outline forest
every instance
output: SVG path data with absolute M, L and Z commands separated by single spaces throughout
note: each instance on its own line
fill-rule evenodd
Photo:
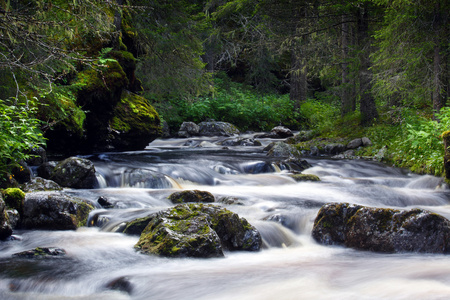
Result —
M 40 146 L 56 154 L 72 154 L 111 149 L 104 146 L 109 143 L 116 149 L 144 148 L 147 142 L 139 142 L 142 135 L 158 137 L 163 123 L 175 134 L 183 121 L 199 122 L 209 119 L 233 123 L 242 131 L 269 131 L 273 126 L 282 125 L 294 130 L 311 132 L 313 139 L 296 145 L 303 150 L 323 140 L 332 141 L 367 136 L 374 144 L 359 151 L 359 156 L 374 156 L 383 148 L 388 149 L 382 158 L 386 163 L 421 173 L 443 176 L 444 145 L 441 134 L 450 129 L 449 87 L 450 75 L 450 2 L 445 0 L 213 0 L 173 1 L 129 0 L 0 0 L 0 177 L 5 181 L 20 162 L 33 156 L 33 149 Z

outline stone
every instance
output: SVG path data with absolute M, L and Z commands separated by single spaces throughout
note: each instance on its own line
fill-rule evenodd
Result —
M 296 182 L 313 181 L 321 181 L 319 177 L 317 175 L 311 174 L 290 174 L 289 177 L 293 178 Z
M 373 145 L 370 139 L 366 137 L 364 137 L 360 140 L 362 140 L 363 147 L 368 147 Z
M 98 182 L 96 177 L 95 172 L 94 164 L 90 161 L 86 159 L 77 157 L 69 157 L 56 165 L 51 174 L 50 179 L 54 181 L 63 187 L 67 187 L 79 189 L 90 189 L 98 187 Z
M 264 150 L 268 151 L 266 156 L 275 157 L 282 157 L 291 158 L 289 157 L 297 158 L 301 157 L 301 153 L 294 145 L 290 145 L 283 142 L 276 142 L 268 145 Z
M 234 139 L 228 139 L 224 141 L 220 142 L 220 145 L 225 146 L 259 146 L 263 145 L 257 140 L 256 140 L 249 138 L 236 138 Z
M 44 163 L 48 161 L 45 149 L 41 147 L 34 147 L 36 148 L 32 148 L 29 153 L 32 157 L 26 160 L 27 165 L 30 166 L 39 166 Z
M 413 252 L 426 253 L 450 253 L 450 221 L 440 215 L 421 209 L 401 210 L 386 208 L 375 208 L 345 203 L 333 203 L 322 206 L 315 220 L 312 235 L 317 242 L 326 245 L 340 245 L 360 250 L 389 253 Z
M 200 127 L 196 124 L 193 122 L 183 122 L 180 127 L 179 131 L 178 132 L 178 137 L 183 138 L 188 138 L 192 136 L 196 136 L 200 134 L 199 133 Z
M 215 202 L 215 198 L 214 197 L 211 193 L 206 191 L 192 190 L 184 190 L 186 191 L 182 191 L 173 193 L 168 197 L 171 202 L 175 204 L 186 203 L 195 202 L 199 202 L 208 203 Z
M 54 169 L 59 162 L 55 161 L 49 161 L 40 165 L 37 169 L 38 176 L 43 178 L 46 179 L 50 179 L 52 173 Z
M 4 240 L 6 239 L 12 235 L 12 228 L 9 222 L 9 220 L 6 211 L 6 206 L 0 193 L 0 240 Z
M 23 258 L 30 258 L 37 259 L 58 257 L 62 257 L 66 256 L 66 252 L 64 249 L 53 247 L 37 247 L 37 248 L 13 254 L 13 256 Z
M 271 134 L 272 133 L 276 134 L 279 138 L 286 138 L 294 136 L 294 135 L 290 129 L 286 127 L 282 126 L 276 126 L 271 130 Z
M 331 155 L 340 154 L 338 153 L 344 152 L 346 148 L 347 147 L 342 144 L 338 143 L 333 143 L 325 145 L 324 150 L 325 153 Z
M 143 231 L 135 248 L 146 254 L 154 254 L 171 257 L 200 257 L 204 258 L 213 257 L 223 257 L 223 248 L 231 251 L 256 251 L 260 250 L 262 244 L 262 240 L 258 231 L 244 219 L 226 209 L 217 206 L 202 204 L 180 204 L 170 209 L 153 214 L 150 221 Z
M 347 149 L 357 149 L 357 148 L 362 146 L 363 144 L 362 139 L 360 138 L 356 138 L 358 139 L 355 139 L 351 141 L 347 144 Z
M 208 121 L 206 122 L 202 122 L 198 124 L 200 128 L 199 129 L 199 135 L 204 136 L 231 136 L 236 135 L 240 133 L 238 129 L 233 124 L 225 122 L 212 121 Z
M 86 225 L 89 214 L 95 207 L 83 199 L 69 196 L 60 192 L 36 192 L 26 194 L 22 219 L 22 226 L 26 229 L 62 230 L 73 230 Z
M 54 181 L 45 179 L 41 177 L 35 177 L 28 182 L 22 185 L 21 184 L 21 189 L 25 192 L 49 191 L 57 191 L 62 190 L 62 187 L 60 186 L 55 182 Z

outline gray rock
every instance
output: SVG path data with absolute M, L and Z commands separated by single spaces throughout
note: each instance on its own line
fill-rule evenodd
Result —
M 257 140 L 252 139 L 248 138 L 237 138 L 233 139 L 228 139 L 220 143 L 220 145 L 225 146 L 259 146 L 263 145 Z
M 70 157 L 57 164 L 53 171 L 52 171 L 50 179 L 54 181 L 63 187 L 67 187 L 81 189 L 90 189 L 98 187 L 98 182 L 96 178 L 94 164 L 89 160 L 77 157 Z
M 206 191 L 192 190 L 186 190 L 182 191 L 173 193 L 168 197 L 171 202 L 175 204 L 186 203 L 210 203 L 215 202 L 215 198 L 211 193 Z
M 10 225 L 13 229 L 15 229 L 19 226 L 20 222 L 20 215 L 18 211 L 19 210 L 13 209 L 7 209 L 6 212 Z
M 22 185 L 21 188 L 24 192 L 28 192 L 47 191 L 55 191 L 62 190 L 62 187 L 57 184 L 56 182 L 39 177 L 35 177 L 28 182 Z
M 37 247 L 37 248 L 17 253 L 16 253 L 12 255 L 16 257 L 27 258 L 38 259 L 56 257 L 62 257 L 66 255 L 66 251 L 64 249 L 53 247 Z
M 362 143 L 364 147 L 367 147 L 372 146 L 372 143 L 370 139 L 366 137 L 363 137 L 362 139 Z
M 324 150 L 326 154 L 328 154 L 333 155 L 338 154 L 345 151 L 346 147 L 342 144 L 338 143 L 333 143 L 325 145 Z
M 236 135 L 240 133 L 238 129 L 233 124 L 225 122 L 209 121 L 207 122 L 201 122 L 199 125 L 199 135 L 204 136 L 231 136 Z
M 6 211 L 6 206 L 0 193 L 0 240 L 3 240 L 11 236 L 12 232 L 12 228 L 9 222 Z
M 82 199 L 69 196 L 59 192 L 36 192 L 34 193 L 28 193 L 25 198 L 24 207 L 24 212 L 22 218 L 22 226 L 27 229 L 65 230 L 74 230 L 81 226 L 86 225 L 89 212 L 95 208 L 90 203 Z
M 41 147 L 37 147 L 31 149 L 29 154 L 33 156 L 27 160 L 26 163 L 30 166 L 39 166 L 44 163 L 48 161 L 45 149 Z
M 193 122 L 183 122 L 180 127 L 179 131 L 178 132 L 178 136 L 184 138 L 188 138 L 192 136 L 196 136 L 199 135 L 200 127 L 196 124 Z
M 329 245 L 340 245 L 356 249 L 390 253 L 405 252 L 438 253 L 450 253 L 450 221 L 437 214 L 421 209 L 402 210 L 382 208 L 374 208 L 344 203 L 325 204 L 320 210 L 315 220 L 312 235 L 315 240 L 322 244 Z
M 49 161 L 40 165 L 37 169 L 38 176 L 43 178 L 46 179 L 50 179 L 51 176 L 54 169 L 58 163 L 57 161 Z
M 283 142 L 274 142 L 276 143 L 272 143 L 264 149 L 264 150 L 268 151 L 267 156 L 274 157 L 285 157 L 289 158 L 290 157 L 297 158 L 301 157 L 301 153 L 295 146 L 287 144 Z
M 279 138 L 284 138 L 291 137 L 294 135 L 290 129 L 286 127 L 282 126 L 277 126 L 272 129 L 271 132 L 272 133 L 276 134 Z
M 355 139 L 351 141 L 347 144 L 347 149 L 357 149 L 357 148 L 362 146 L 363 145 L 362 140 L 361 138 L 356 138 L 358 139 Z

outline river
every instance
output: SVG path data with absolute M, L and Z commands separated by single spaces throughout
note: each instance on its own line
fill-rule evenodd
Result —
M 312 166 L 303 173 L 319 175 L 321 182 L 294 182 L 276 159 L 268 158 L 261 147 L 227 147 L 215 146 L 216 140 L 209 138 L 156 140 L 143 151 L 118 153 L 104 153 L 86 156 L 95 163 L 101 188 L 93 190 L 66 190 L 66 192 L 96 202 L 99 197 L 106 197 L 116 208 L 107 210 L 98 206 L 90 217 L 97 220 L 97 226 L 80 228 L 76 231 L 14 231 L 17 239 L 0 243 L 0 299 L 240 299 L 244 300 L 323 299 L 450 299 L 450 256 L 412 253 L 396 254 L 383 254 L 319 245 L 310 238 L 314 219 L 321 205 L 330 202 L 347 202 L 379 207 L 393 207 L 401 209 L 418 207 L 433 211 L 450 219 L 449 190 L 442 187 L 440 178 L 416 175 L 372 161 L 306 158 Z M 172 259 L 140 254 L 132 248 L 139 238 L 115 232 L 125 221 L 173 206 L 166 197 L 179 189 L 197 189 L 211 192 L 216 198 L 229 200 L 218 204 L 244 217 L 261 232 L 265 248 L 258 252 L 225 252 L 225 258 L 201 259 Z M 12 254 L 37 247 L 58 247 L 66 250 L 67 254 L 64 258 L 31 260 L 14 258 Z M 125 282 L 127 292 L 108 288 L 111 282 Z

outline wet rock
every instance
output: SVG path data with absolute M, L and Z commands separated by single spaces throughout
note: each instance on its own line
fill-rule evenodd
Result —
M 199 135 L 200 127 L 196 124 L 193 122 L 183 122 L 180 127 L 179 131 L 178 132 L 178 137 L 183 138 L 188 138 L 192 136 L 197 136 Z
M 361 138 L 356 138 L 358 139 L 355 139 L 351 141 L 347 144 L 347 149 L 357 149 L 357 148 L 362 146 L 363 145 L 362 140 Z
M 0 240 L 4 240 L 11 236 L 12 232 L 12 228 L 9 222 L 8 215 L 7 217 L 6 210 L 6 206 L 0 193 Z
M 337 143 L 333 143 L 325 145 L 324 150 L 325 153 L 328 154 L 333 155 L 338 154 L 345 151 L 346 149 L 346 148 L 343 144 Z
M 322 244 L 329 245 L 340 245 L 361 250 L 390 253 L 405 252 L 438 253 L 450 253 L 450 221 L 437 214 L 421 209 L 402 210 L 382 208 L 374 208 L 345 203 L 333 203 L 324 205 L 320 210 L 315 220 L 312 235 L 315 240 Z
M 176 192 L 172 194 L 168 197 L 171 202 L 175 204 L 186 203 L 194 202 L 199 203 L 197 202 L 208 203 L 215 202 L 215 198 L 214 197 L 211 193 L 206 191 L 192 190 L 186 190 L 184 191 Z
M 67 187 L 81 189 L 90 189 L 95 188 L 99 185 L 96 178 L 94 164 L 89 160 L 77 157 L 70 157 L 57 164 L 51 173 L 50 179 L 54 181 L 63 187 Z
M 211 205 L 197 204 L 181 204 L 169 209 L 155 214 L 142 233 L 138 242 L 134 247 L 143 253 L 154 254 L 171 257 L 219 257 L 223 256 L 223 249 L 233 250 L 257 251 L 261 249 L 262 240 L 258 231 L 244 219 L 226 209 Z
M 49 191 L 57 191 L 62 190 L 62 187 L 60 186 L 55 182 L 54 181 L 45 179 L 41 177 L 35 177 L 28 182 L 22 185 L 21 188 L 24 192 L 28 192 Z
M 122 232 L 129 235 L 140 235 L 149 223 L 156 215 L 156 213 L 153 213 L 148 216 L 136 219 L 130 222 L 128 222 Z
M 244 204 L 239 198 L 233 197 L 222 197 L 217 201 L 219 202 L 228 205 L 244 205 Z
M 40 165 L 37 169 L 38 176 L 43 178 L 46 179 L 50 179 L 51 176 L 53 171 L 58 163 L 57 161 L 49 161 Z
M 272 129 L 271 132 L 280 138 L 285 138 L 290 137 L 294 135 L 290 129 L 286 127 L 282 126 L 277 126 Z
M 107 209 L 109 208 L 113 208 L 114 206 L 110 201 L 108 198 L 102 196 L 98 198 L 97 203 L 102 207 Z
M 263 145 L 257 140 L 256 140 L 249 138 L 237 138 L 233 139 L 228 139 L 220 143 L 220 145 L 225 146 L 259 146 Z
M 137 169 L 126 170 L 123 174 L 123 179 L 125 183 L 131 187 L 146 188 L 171 188 L 172 184 L 167 178 L 164 174 L 150 170 L 137 168 Z
M 117 278 L 107 283 L 106 286 L 107 289 L 119 291 L 131 294 L 133 290 L 133 287 L 128 277 L 124 276 Z
M 312 167 L 312 165 L 307 161 L 303 159 L 293 158 L 289 158 L 287 159 L 282 161 L 280 164 L 281 166 L 281 164 L 288 167 L 286 168 L 290 171 L 295 172 L 300 172 L 304 171 L 304 170 Z
M 13 254 L 13 256 L 23 258 L 31 258 L 36 259 L 55 257 L 62 257 L 66 255 L 66 251 L 64 249 L 53 247 L 37 247 L 37 248 L 17 253 Z
M 81 226 L 86 226 L 88 215 L 94 208 L 90 203 L 79 198 L 72 197 L 62 193 L 54 192 L 37 192 L 35 193 L 28 193 L 25 198 L 24 207 L 24 212 L 22 218 L 22 226 L 27 229 L 65 230 L 74 230 Z
M 35 147 L 37 148 L 32 148 L 29 153 L 32 157 L 26 160 L 27 165 L 30 166 L 39 166 L 48 161 L 45 149 L 41 147 Z
M 215 121 L 211 120 L 213 121 L 201 122 L 199 125 L 199 135 L 204 136 L 232 136 L 238 134 L 239 134 L 239 130 L 233 124 L 225 122 L 219 122 Z
M 275 157 L 292 157 L 296 158 L 301 157 L 301 153 L 295 146 L 287 144 L 283 142 L 274 142 L 276 143 L 272 143 L 265 148 L 264 150 L 268 151 L 266 156 Z
M 7 217 L 11 227 L 14 229 L 15 229 L 19 226 L 20 222 L 20 216 L 19 212 L 15 209 L 7 209 L 6 212 Z
M 291 174 L 288 176 L 294 179 L 294 180 L 298 182 L 309 181 L 320 181 L 320 179 L 317 175 L 309 174 Z

